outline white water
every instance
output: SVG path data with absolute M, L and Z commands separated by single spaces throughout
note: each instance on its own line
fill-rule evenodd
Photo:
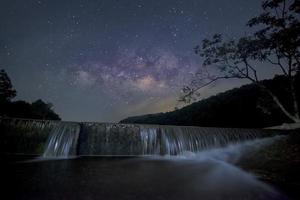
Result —
M 234 144 L 245 141 L 253 140 L 267 135 L 256 129 L 236 129 L 216 128 L 194 127 L 186 127 L 166 126 L 162 127 L 158 126 L 157 127 L 151 126 L 140 126 L 140 136 L 142 144 L 142 155 L 180 155 L 186 152 L 191 152 L 196 153 L 207 149 L 223 147 L 229 144 Z
M 176 164 L 182 165 L 184 169 L 191 172 L 181 172 L 186 174 L 195 173 L 192 175 L 195 182 L 191 183 L 196 186 L 192 186 L 206 199 L 255 199 L 280 199 L 288 199 L 287 197 L 268 185 L 258 180 L 256 176 L 245 171 L 234 165 L 242 156 L 246 156 L 250 152 L 254 152 L 269 145 L 278 140 L 284 139 L 286 136 L 276 136 L 268 138 L 258 139 L 250 141 L 242 142 L 238 144 L 234 144 L 221 148 L 217 148 L 206 150 L 196 153 L 188 151 L 183 152 L 179 155 L 175 156 L 170 155 L 160 156 L 151 156 L 146 159 L 148 159 L 173 161 Z M 187 170 L 186 166 L 190 166 Z
M 43 158 L 53 158 L 51 157 L 65 158 L 76 154 L 77 141 L 79 136 L 80 129 L 80 125 L 76 123 L 65 122 L 61 122 L 49 133 L 49 137 L 47 145 L 45 151 L 43 155 Z
M 223 147 L 229 145 L 264 137 L 271 137 L 276 132 L 253 129 L 219 128 L 193 127 L 177 126 L 142 125 L 103 124 L 95 123 L 74 123 L 62 122 L 52 130 L 46 150 L 44 154 L 45 157 L 65 157 L 71 155 L 76 155 L 73 150 L 78 142 L 78 155 L 154 155 L 180 155 L 186 152 L 198 153 L 204 150 Z M 77 142 L 78 137 L 80 131 L 80 138 Z
M 205 160 L 210 159 L 228 162 L 231 163 L 235 163 L 242 156 L 260 149 L 260 148 L 265 147 L 272 144 L 274 142 L 282 139 L 286 137 L 284 136 L 272 136 L 274 137 L 262 138 L 256 139 L 238 143 L 236 144 L 230 144 L 224 147 L 220 148 L 214 148 L 195 153 L 188 151 L 183 152 L 174 158 L 181 159 L 182 159 Z

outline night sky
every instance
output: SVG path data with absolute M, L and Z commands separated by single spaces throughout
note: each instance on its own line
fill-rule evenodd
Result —
M 249 18 L 260 13 L 260 6 L 261 0 L 85 0 L 0 0 L 0 68 L 5 69 L 9 75 L 17 92 L 17 98 L 31 102 L 40 98 L 54 104 L 54 110 L 61 116 L 63 120 L 115 122 L 129 116 L 149 113 L 162 112 L 173 110 L 175 106 L 182 87 L 190 81 L 194 74 L 201 66 L 201 58 L 194 54 L 193 49 L 203 39 L 215 33 L 224 33 L 226 37 L 244 36 L 248 31 L 245 25 Z M 223 82 L 205 89 L 202 97 L 206 97 L 217 92 L 239 85 L 241 81 Z

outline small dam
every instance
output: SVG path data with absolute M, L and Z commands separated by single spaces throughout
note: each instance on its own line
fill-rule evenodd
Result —
M 37 154 L 46 157 L 64 157 L 82 155 L 179 155 L 188 152 L 196 153 L 203 150 L 214 148 L 223 147 L 227 145 L 255 139 L 273 136 L 280 133 L 274 130 L 256 129 L 222 128 L 196 127 L 182 126 L 147 125 L 131 124 L 108 123 L 72 122 L 41 120 L 2 118 L 0 119 L 1 141 L 1 153 Z

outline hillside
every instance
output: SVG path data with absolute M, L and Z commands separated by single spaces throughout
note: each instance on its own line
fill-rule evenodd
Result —
M 270 99 L 254 84 L 249 84 L 238 88 L 232 89 L 227 91 L 197 102 L 177 110 L 169 112 L 130 117 L 120 121 L 120 123 L 158 124 L 165 125 L 180 125 L 195 126 L 218 127 L 229 127 L 252 128 L 259 128 L 281 124 L 285 122 L 290 122 Z M 278 76 L 273 79 L 262 81 L 269 88 L 278 96 L 280 100 L 284 101 L 286 105 L 291 105 L 291 101 L 289 97 L 287 80 L 284 77 Z M 300 85 L 299 77 L 298 75 L 296 86 Z M 299 86 L 298 89 L 298 106 L 300 101 L 299 94 Z M 268 105 L 268 109 L 266 109 L 266 105 Z

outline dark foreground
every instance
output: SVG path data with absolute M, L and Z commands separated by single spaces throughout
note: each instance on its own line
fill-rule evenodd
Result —
M 262 148 L 257 148 L 258 144 L 254 143 L 245 148 L 244 146 L 227 150 L 223 150 L 211 153 L 203 153 L 197 159 L 167 158 L 158 157 L 154 158 L 128 157 L 80 157 L 71 159 L 51 160 L 34 160 L 29 156 L 2 156 L 1 160 L 5 169 L 1 171 L 2 183 L 6 199 L 102 199 L 107 200 L 114 199 L 143 200 L 186 199 L 190 200 L 197 199 L 209 200 L 222 199 L 226 200 L 231 199 L 298 199 L 299 181 L 299 138 L 297 134 L 274 142 Z M 252 174 L 250 174 L 242 170 L 234 165 L 239 166 Z M 237 161 L 235 159 L 241 156 Z
M 272 185 L 287 194 L 293 199 L 300 199 L 300 129 L 293 131 L 287 136 L 283 139 L 276 141 L 270 145 L 255 151 L 249 152 L 240 159 L 236 164 L 245 170 L 257 176 L 261 180 Z
M 265 199 L 285 199 L 284 196 L 267 185 L 254 179 L 252 176 L 236 168 L 226 164 L 213 161 L 185 161 L 137 158 L 116 159 L 94 158 L 79 158 L 68 160 L 56 160 L 36 162 L 20 163 L 10 163 L 5 171 L 6 181 L 5 196 L 9 199 L 103 199 L 107 200 L 112 199 L 121 199 L 136 200 L 149 199 L 153 200 L 174 199 Z

